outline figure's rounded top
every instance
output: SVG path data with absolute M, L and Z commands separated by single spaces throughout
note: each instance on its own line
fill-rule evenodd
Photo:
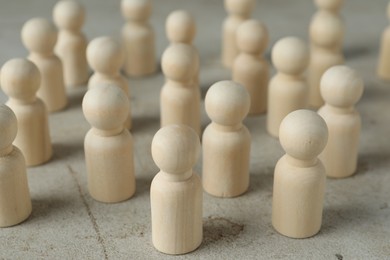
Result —
M 57 30 L 54 24 L 48 20 L 43 18 L 32 18 L 26 22 L 23 26 L 21 34 L 23 45 L 30 51 L 44 54 L 48 53 L 52 53 L 56 43 L 57 39 Z
M 169 79 L 177 81 L 187 82 L 192 80 L 197 65 L 196 62 L 196 55 L 194 50 L 192 46 L 185 44 L 178 43 L 170 46 L 165 50 L 162 56 L 161 60 L 162 70 L 165 76 Z
M 343 4 L 344 0 L 315 0 L 315 3 L 318 8 L 321 9 L 329 11 L 336 12 L 340 9 Z
M 17 134 L 17 120 L 15 115 L 13 111 L 7 106 L 2 104 L 0 107 L 0 150 L 6 149 L 8 147 L 12 144 Z
M 286 37 L 277 41 L 274 46 L 272 50 L 272 61 L 277 70 L 282 73 L 295 75 L 302 74 L 306 69 L 308 65 L 310 56 L 309 51 L 307 45 L 304 41 L 299 38 L 295 37 Z
M 148 20 L 151 14 L 152 8 L 151 1 L 149 0 L 122 0 L 121 3 L 121 11 L 124 18 L 128 20 L 139 21 L 139 22 L 146 21 Z
M 121 130 L 128 116 L 130 104 L 127 95 L 120 87 L 113 84 L 100 84 L 93 86 L 88 90 L 83 99 L 82 106 L 83 112 L 90 125 L 100 130 L 108 131 Z
M 170 13 L 166 21 L 165 27 L 167 36 L 170 42 L 175 43 L 181 43 L 192 44 L 194 38 L 196 33 L 196 26 L 195 21 L 192 15 L 188 11 L 182 10 L 177 10 Z
M 16 59 L 12 59 L 6 62 L 3 66 L 1 70 L 1 84 L 2 88 L 7 95 L 12 98 L 18 99 L 24 101 L 33 101 L 36 97 L 36 93 L 40 87 L 41 77 L 40 73 L 36 65 L 32 62 L 26 59 L 22 58 L 18 58 Z
M 83 5 L 77 1 L 71 0 L 60 0 L 55 6 L 53 10 L 53 18 L 55 23 L 60 29 L 71 30 L 80 30 L 84 23 L 85 19 L 85 10 Z
M 192 169 L 192 168 L 196 163 L 198 159 L 201 146 L 200 143 L 199 137 L 193 129 L 185 125 L 169 125 L 160 129 L 154 136 L 151 147 L 152 155 L 154 161 L 159 168 L 164 172 L 170 174 L 180 175 Z
M 211 86 L 206 95 L 205 100 L 205 105 L 206 111 L 211 120 L 216 123 L 225 126 L 235 126 L 241 123 L 242 121 L 247 115 L 249 111 L 250 103 L 250 97 L 247 91 L 244 87 L 239 84 L 232 81 L 219 81 Z
M 238 47 L 241 51 L 258 55 L 262 54 L 264 52 L 268 45 L 269 38 L 268 31 L 266 27 L 262 22 L 255 20 L 247 20 L 238 27 L 236 39 Z
M 323 118 L 313 111 L 302 109 L 291 112 L 284 118 L 280 126 L 279 133 L 280 143 L 287 154 L 299 160 L 313 160 L 320 154 L 327 144 L 328 132 L 327 126 Z
M 364 88 L 364 84 L 362 79 L 356 71 L 346 66 L 342 65 L 337 65 L 339 66 L 334 66 L 328 69 L 323 75 L 320 82 L 320 88 L 321 94 L 326 103 L 332 106 L 343 108 L 348 108 L 356 104 L 361 97 L 363 93 Z
M 316 45 L 325 48 L 340 48 L 343 41 L 344 33 L 344 27 L 343 23 L 341 19 L 331 14 L 325 13 L 319 13 L 313 17 L 313 19 L 310 25 L 309 32 L 311 41 Z
M 124 62 L 125 56 L 124 52 L 123 47 L 120 42 L 113 38 L 104 36 L 96 38 L 89 43 L 87 49 L 87 58 L 88 62 L 92 69 L 99 73 L 110 74 L 117 74 L 120 70 Z
M 244 16 L 245 17 L 249 17 L 253 10 L 255 6 L 255 0 L 225 0 L 224 2 L 225 8 L 229 14 L 230 13 L 236 15 Z

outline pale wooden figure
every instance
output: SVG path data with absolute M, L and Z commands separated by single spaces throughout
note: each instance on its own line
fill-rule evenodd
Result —
M 129 101 L 125 93 L 117 85 L 103 84 L 99 84 L 88 90 L 83 100 L 82 106 L 85 117 L 92 127 L 85 137 L 84 146 L 88 179 L 88 189 L 90 194 L 94 199 L 102 202 L 113 203 L 123 201 L 131 197 L 135 191 L 135 181 L 133 155 L 133 141 L 130 132 L 125 129 L 123 125 L 128 115 Z
M 183 124 L 192 127 L 200 137 L 201 128 L 200 121 L 200 92 L 193 82 L 193 77 L 196 67 L 196 54 L 191 46 L 179 43 L 170 46 L 164 51 L 161 62 L 163 72 L 166 78 L 166 82 L 162 88 L 160 97 L 161 123 L 161 127 L 172 124 Z
M 192 169 L 198 159 L 200 150 L 200 143 L 199 138 L 194 130 L 184 125 L 171 125 L 162 128 L 156 133 L 153 139 L 151 148 L 153 160 L 160 169 L 160 171 L 153 179 L 150 192 L 152 225 L 152 241 L 155 248 L 160 251 L 167 254 L 184 254 L 192 251 L 199 247 L 202 241 L 203 232 L 202 219 L 203 196 L 200 178 Z
M 269 134 L 275 137 L 279 137 L 279 128 L 282 121 L 289 113 L 295 110 L 306 108 L 308 104 L 308 87 L 304 73 L 307 68 L 309 61 L 309 49 L 304 41 L 296 37 L 286 37 L 277 41 L 272 50 L 272 61 L 277 71 L 276 75 L 271 80 L 269 85 L 268 94 L 267 128 Z
M 239 83 L 245 87 L 249 93 L 251 100 L 250 105 L 249 115 L 257 115 L 266 112 L 267 106 L 267 93 L 269 77 L 269 67 L 268 63 L 263 56 L 268 44 L 268 32 L 264 24 L 255 20 L 247 20 L 238 27 L 236 35 L 237 35 L 237 45 L 240 53 L 236 58 L 233 64 L 232 73 L 232 80 Z
M 307 110 L 296 110 L 287 115 L 281 124 L 279 136 L 281 144 L 286 153 L 276 164 L 274 175 L 273 197 L 272 210 L 272 226 L 281 234 L 293 238 L 306 238 L 314 235 L 319 232 L 321 226 L 326 177 L 325 167 L 317 157 L 325 147 L 328 135 L 327 127 L 325 121 L 315 112 Z
M 377 70 L 377 73 L 379 77 L 385 80 L 390 80 L 390 25 L 387 27 L 382 34 L 381 41 L 379 58 Z M 387 16 L 390 22 L 390 2 L 387 7 Z
M 320 156 L 327 170 L 327 176 L 335 178 L 342 178 L 350 176 L 356 172 L 357 166 L 359 142 L 361 126 L 361 121 L 360 114 L 355 110 L 354 106 L 362 96 L 364 87 L 363 79 L 353 70 L 345 66 L 334 66 L 325 72 L 321 80 L 321 93 L 326 103 L 318 112 L 323 117 L 327 124 L 329 129 L 329 139 L 326 147 Z
M 202 173 L 203 185 L 204 190 L 213 196 L 222 197 L 233 197 L 241 195 L 248 189 L 249 183 L 249 168 L 251 137 L 247 128 L 242 124 L 242 120 L 246 117 L 250 106 L 250 98 L 248 93 L 244 87 L 232 81 L 220 81 L 211 86 L 206 95 L 205 102 L 206 111 L 212 122 L 205 130 L 202 138 L 203 148 L 203 169 Z
M 72 0 L 61 0 L 55 6 L 53 12 L 53 18 L 56 25 L 59 29 L 58 40 L 55 49 L 56 54 L 59 56 L 63 63 L 65 86 L 70 87 L 81 86 L 87 84 L 89 75 L 89 70 L 86 58 L 87 39 L 81 30 L 85 20 L 85 10 L 83 5 L 76 1 Z
M 136 77 L 148 75 L 154 73 L 157 68 L 155 49 L 155 38 L 154 31 L 148 20 L 151 14 L 152 5 L 150 0 L 121 0 L 121 9 L 123 17 L 126 19 L 126 23 L 122 29 L 122 36 L 126 52 L 126 57 L 124 66 L 124 70 L 127 75 Z
M 65 89 L 63 74 L 63 68 L 61 60 L 54 53 L 54 49 L 57 39 L 57 31 L 55 25 L 49 21 L 43 18 L 33 18 L 25 23 L 22 30 L 21 35 L 24 46 L 30 51 L 28 58 L 37 66 L 41 74 L 41 85 L 36 95 L 43 100 L 49 112 L 54 112 L 65 108 L 68 102 Z
M 48 122 L 48 113 L 46 107 L 40 98 L 35 97 L 40 85 L 41 77 L 38 68 L 30 61 L 26 59 L 13 59 L 2 65 L 1 82 L 2 88 L 9 98 L 6 104 L 12 109 L 16 116 L 18 125 L 18 131 L 14 143 L 23 153 L 27 166 L 34 166 L 44 163 L 50 159 L 52 155 L 52 148 Z
M 90 42 L 87 48 L 87 59 L 90 66 L 94 71 L 94 73 L 90 78 L 88 84 L 88 88 L 104 83 L 119 86 L 126 94 L 130 101 L 130 92 L 128 80 L 121 74 L 120 70 L 124 63 L 124 50 L 120 42 L 111 37 L 104 36 L 96 38 Z M 126 128 L 131 129 L 132 124 L 131 115 L 131 106 L 129 106 L 129 110 L 128 117 L 124 125 Z
M 17 134 L 17 120 L 15 115 L 10 108 L 4 105 L 0 105 L 0 186 L 0 227 L 7 227 L 15 225 L 27 219 L 30 214 L 31 214 L 32 208 L 28 184 L 25 161 L 22 153 L 17 147 L 12 145 L 12 143 Z
M 198 51 L 193 44 L 194 39 L 196 34 L 196 24 L 194 19 L 192 15 L 188 11 L 182 10 L 178 10 L 171 12 L 166 21 L 165 28 L 167 37 L 171 44 L 180 43 L 191 45 L 196 53 L 197 65 L 194 76 L 194 82 L 196 86 L 199 86 L 199 78 L 200 68 L 199 55 Z

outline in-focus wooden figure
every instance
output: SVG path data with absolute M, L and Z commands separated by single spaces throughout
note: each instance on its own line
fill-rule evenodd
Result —
M 88 87 L 91 88 L 102 83 L 106 84 L 119 86 L 126 94 L 130 101 L 130 91 L 128 81 L 121 73 L 120 70 L 124 63 L 124 51 L 120 42 L 111 37 L 105 36 L 96 38 L 90 42 L 87 48 L 87 60 L 90 66 L 94 70 L 94 74 L 89 78 Z M 124 125 L 126 128 L 131 129 L 132 124 L 131 111 L 131 106 L 130 104 L 129 109 L 128 117 Z
M 249 183 L 249 168 L 251 137 L 249 131 L 242 123 L 249 110 L 250 104 L 250 98 L 248 93 L 244 87 L 232 81 L 220 81 L 211 86 L 206 95 L 205 102 L 206 111 L 212 122 L 204 131 L 202 142 L 203 144 L 203 169 L 202 173 L 203 185 L 204 190 L 210 194 L 217 197 L 235 197 L 241 195 L 248 189 Z
M 71 0 L 64 0 L 57 2 L 53 10 L 53 19 L 57 27 L 59 28 L 58 39 L 57 43 L 55 47 L 55 52 L 59 57 L 62 60 L 64 72 L 64 80 L 66 87 L 74 87 L 86 85 L 88 81 L 89 74 L 89 70 L 86 58 L 86 50 L 88 43 L 86 38 L 81 29 L 85 20 L 85 11 L 84 6 L 77 1 Z
M 7 227 L 15 225 L 27 219 L 31 213 L 32 209 L 31 201 L 28 184 L 25 161 L 23 155 L 19 149 L 11 144 L 17 135 L 17 120 L 15 115 L 10 108 L 4 105 L 0 105 L 0 186 L 0 227 Z
M 91 196 L 96 200 L 108 203 L 113 203 L 123 201 L 131 197 L 135 191 L 135 181 L 133 157 L 133 143 L 131 134 L 123 126 L 128 116 L 129 102 L 126 94 L 118 86 L 102 83 L 88 90 L 83 100 L 82 106 L 85 117 L 92 127 L 85 137 L 84 146 L 87 169 L 88 181 L 88 189 Z
M 328 135 L 327 127 L 325 121 L 315 112 L 307 110 L 296 110 L 287 115 L 281 124 L 279 136 L 281 144 L 286 153 L 276 164 L 274 175 L 273 197 L 272 210 L 272 226 L 281 234 L 293 238 L 305 238 L 310 237 L 319 232 L 322 221 L 323 203 L 325 190 L 326 176 L 325 167 L 317 157 L 325 147 Z
M 346 66 L 334 66 L 326 71 L 321 80 L 321 93 L 326 103 L 317 113 L 323 117 L 329 128 L 329 139 L 325 148 L 320 157 L 326 168 L 327 176 L 334 178 L 342 178 L 350 176 L 356 172 L 357 166 L 359 142 L 361 126 L 361 120 L 360 115 L 354 106 L 359 100 L 363 93 L 364 85 L 363 81 L 357 72 Z
M 279 137 L 279 131 L 280 125 L 285 116 L 295 110 L 306 108 L 308 103 L 308 92 L 309 90 L 304 73 L 307 68 L 309 61 L 309 49 L 304 41 L 296 37 L 286 37 L 279 40 L 274 46 L 272 50 L 272 61 L 277 71 L 276 75 L 271 80 L 269 85 L 268 94 L 267 129 L 269 134 L 275 137 Z
M 380 51 L 377 70 L 377 75 L 381 78 L 385 80 L 390 80 L 390 26 L 389 24 L 382 34 L 381 40 Z M 387 16 L 390 22 L 390 1 L 387 7 Z
M 249 20 L 242 23 L 237 29 L 236 38 L 237 45 L 240 52 L 233 63 L 232 74 L 232 79 L 246 88 L 251 98 L 249 115 L 258 115 L 266 112 L 267 106 L 267 93 L 269 77 L 269 67 L 268 63 L 263 56 L 268 44 L 268 31 L 264 24 L 255 20 Z
M 202 241 L 203 232 L 202 219 L 202 206 L 203 196 L 200 177 L 192 170 L 198 159 L 200 150 L 200 143 L 199 138 L 195 131 L 187 126 L 183 125 L 172 125 L 161 128 L 156 134 L 153 139 L 151 148 L 153 160 L 160 169 L 160 171 L 153 179 L 150 192 L 151 204 L 152 230 L 152 239 L 154 247 L 161 252 L 168 254 L 184 254 L 192 251 L 199 247 Z
M 41 85 L 36 95 L 43 100 L 49 112 L 54 112 L 65 108 L 68 102 L 65 89 L 63 74 L 63 68 L 61 60 L 54 53 L 54 49 L 57 39 L 57 29 L 53 23 L 43 18 L 32 18 L 24 24 L 21 34 L 23 44 L 30 52 L 28 57 L 38 68 L 41 74 Z
M 192 127 L 200 137 L 201 128 L 200 119 L 200 92 L 198 87 L 194 84 L 193 80 L 196 67 L 196 54 L 190 45 L 178 43 L 170 46 L 164 51 L 161 62 L 163 72 L 166 78 L 166 82 L 162 88 L 160 96 L 161 126 L 163 127 L 172 124 L 183 124 Z
M 127 75 L 137 77 L 148 75 L 154 73 L 157 68 L 155 49 L 155 38 L 154 31 L 148 20 L 150 17 L 152 9 L 152 5 L 150 0 L 121 0 L 121 9 L 123 17 L 126 19 L 126 23 L 122 29 L 122 36 L 126 52 L 125 59 L 124 70 Z
M 1 71 L 1 84 L 3 91 L 7 94 L 9 98 L 6 104 L 12 109 L 16 116 L 18 125 L 18 131 L 14 143 L 23 153 L 27 166 L 33 166 L 45 163 L 52 157 L 52 147 L 48 123 L 48 113 L 45 105 L 41 99 L 35 96 L 40 86 L 41 78 L 38 68 L 30 61 L 26 59 L 12 59 L 4 64 Z
M 239 53 L 236 40 L 236 31 L 240 24 L 249 19 L 254 8 L 255 4 L 255 0 L 225 0 L 224 3 L 225 8 L 229 16 L 224 20 L 223 26 L 222 39 L 222 62 L 225 67 L 231 68 L 236 57 Z

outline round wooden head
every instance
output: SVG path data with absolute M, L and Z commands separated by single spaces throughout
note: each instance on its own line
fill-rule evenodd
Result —
M 251 14 L 254 8 L 255 4 L 255 0 L 225 0 L 224 3 L 226 11 L 231 14 L 247 17 Z
M 121 3 L 121 10 L 123 17 L 127 20 L 137 21 L 141 22 L 143 21 L 147 21 L 151 15 L 152 7 L 150 0 L 122 0 Z
M 195 73 L 196 65 L 197 67 L 196 55 L 194 50 L 192 46 L 185 44 L 178 43 L 170 46 L 165 50 L 162 56 L 161 60 L 162 70 L 167 79 L 178 81 L 187 82 L 192 80 Z
M 53 10 L 53 17 L 54 21 L 58 28 L 66 30 L 73 30 L 77 31 L 80 30 L 84 23 L 85 19 L 85 10 L 83 6 L 79 2 L 72 0 L 64 0 L 57 2 Z
M 288 155 L 300 160 L 312 160 L 318 156 L 326 146 L 328 135 L 328 130 L 325 121 L 315 112 L 309 110 L 301 109 L 292 112 L 285 117 L 280 125 L 279 136 L 281 145 Z
M 350 68 L 346 66 L 342 65 L 332 67 L 325 72 L 321 78 L 320 87 L 321 94 L 326 103 L 332 106 L 343 108 L 348 108 L 352 106 L 358 102 L 361 97 L 363 93 L 364 88 L 364 84 L 362 79 L 357 72 Z
M 40 73 L 38 69 L 35 64 L 30 61 L 22 58 L 18 58 L 7 61 L 3 66 L 1 70 L 1 77 L 0 75 L 2 89 L 9 97 L 23 101 L 34 101 L 36 97 L 36 93 L 40 87 L 41 77 Z
M 196 26 L 195 21 L 191 14 L 184 10 L 178 10 L 171 12 L 166 21 L 165 27 L 167 36 L 171 43 L 181 43 L 192 44 L 194 38 L 196 33 Z
M 17 121 L 16 117 L 14 113 L 8 106 L 4 105 L 0 105 L 0 151 L 7 148 L 8 147 L 12 144 L 17 134 Z
M 318 8 L 322 10 L 325 10 L 334 12 L 340 10 L 341 7 L 344 1 L 345 0 L 315 0 L 315 3 Z
M 344 26 L 341 19 L 331 14 L 323 13 L 314 18 L 310 25 L 309 32 L 311 41 L 316 45 L 325 48 L 340 48 L 343 40 L 344 34 Z
M 128 116 L 130 104 L 126 93 L 117 86 L 110 84 L 101 84 L 92 87 L 88 90 L 83 99 L 82 106 L 83 112 L 87 120 L 92 127 L 102 130 L 107 131 L 122 129 L 125 122 Z
M 264 52 L 268 45 L 269 38 L 268 31 L 265 25 L 259 21 L 253 20 L 248 20 L 243 23 L 238 27 L 236 39 L 238 48 L 243 52 L 250 53 L 255 55 L 259 55 Z
M 308 47 L 304 41 L 296 37 L 285 37 L 276 42 L 272 50 L 272 61 L 277 70 L 282 73 L 295 75 L 302 74 L 306 69 L 309 63 L 309 59 L 310 55 Z
M 198 160 L 200 149 L 200 142 L 199 137 L 193 129 L 184 125 L 168 125 L 168 126 L 161 128 L 155 135 L 152 141 L 151 150 L 153 159 L 157 166 L 164 172 L 171 174 L 179 175 L 191 170 Z
M 93 40 L 88 44 L 87 51 L 87 58 L 88 62 L 92 69 L 99 73 L 108 74 L 117 74 L 120 70 L 124 63 L 125 55 L 123 48 L 120 42 L 111 37 L 98 37 Z
M 228 126 L 234 126 L 240 124 L 249 112 L 250 104 L 250 97 L 247 91 L 244 87 L 239 84 L 232 81 L 221 81 L 212 85 L 207 92 L 205 99 L 205 105 L 206 111 L 211 120 L 216 123 L 221 125 Z
M 57 39 L 57 30 L 54 24 L 48 20 L 43 18 L 32 18 L 25 23 L 22 29 L 21 35 L 23 44 L 29 51 L 34 52 L 45 54 L 52 53 L 56 43 Z

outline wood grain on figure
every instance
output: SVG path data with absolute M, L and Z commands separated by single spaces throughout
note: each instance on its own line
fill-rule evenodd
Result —
M 321 93 L 325 101 L 325 105 L 317 112 L 325 119 L 329 129 L 329 139 L 326 147 L 320 156 L 327 170 L 327 176 L 335 178 L 343 178 L 353 175 L 356 171 L 357 166 L 359 142 L 361 126 L 361 121 L 360 114 L 355 110 L 354 106 L 359 100 L 363 93 L 364 85 L 363 81 L 357 72 L 345 66 L 334 66 L 325 72 L 321 80 Z
M 163 72 L 166 78 L 166 82 L 162 88 L 160 96 L 161 126 L 163 127 L 172 124 L 183 124 L 192 127 L 200 137 L 201 128 L 200 121 L 200 92 L 198 87 L 194 84 L 193 79 L 196 67 L 196 54 L 191 46 L 179 43 L 170 46 L 164 51 L 161 62 Z
M 53 10 L 53 19 L 57 27 L 59 28 L 58 39 L 57 43 L 55 47 L 55 52 L 59 57 L 62 60 L 64 72 L 64 82 L 67 87 L 72 87 L 81 86 L 87 84 L 89 75 L 89 70 L 86 58 L 87 39 L 81 30 L 85 20 L 85 9 L 79 2 L 72 0 L 64 0 L 57 2 Z
M 92 127 L 85 137 L 84 146 L 88 179 L 88 188 L 89 192 L 94 199 L 102 202 L 111 203 L 119 202 L 129 198 L 135 193 L 135 184 L 133 154 L 133 143 L 131 134 L 123 126 L 128 116 L 129 102 L 126 93 L 121 90 L 119 86 L 102 83 L 91 88 L 84 97 L 82 106 L 85 117 Z
M 381 78 L 385 80 L 390 80 L 390 26 L 389 24 L 382 34 L 380 46 L 379 61 L 378 59 L 377 75 Z M 390 2 L 387 7 L 387 16 L 390 23 Z
M 266 112 L 267 106 L 267 94 L 269 75 L 269 67 L 268 63 L 263 56 L 268 44 L 268 32 L 264 24 L 255 20 L 247 20 L 238 27 L 236 34 L 237 45 L 240 52 L 233 63 L 232 76 L 233 81 L 238 82 L 246 88 L 250 96 L 251 101 L 250 106 L 249 115 L 257 115 Z
M 23 153 L 27 166 L 34 166 L 44 163 L 50 159 L 52 155 L 52 147 L 48 123 L 48 113 L 45 105 L 41 99 L 36 97 L 36 93 L 40 87 L 41 77 L 38 68 L 30 61 L 26 59 L 12 59 L 4 64 L 1 71 L 1 85 L 4 92 L 9 98 L 6 104 L 12 109 L 16 116 L 18 125 L 18 131 L 14 143 Z
M 295 110 L 306 108 L 308 103 L 308 87 L 304 73 L 307 68 L 309 61 L 309 49 L 304 41 L 295 37 L 286 37 L 279 40 L 274 46 L 272 50 L 272 62 L 277 71 L 276 75 L 271 80 L 269 85 L 268 94 L 267 129 L 269 134 L 275 137 L 279 137 L 279 131 L 280 125 L 285 116 Z
M 235 59 L 239 52 L 237 45 L 236 38 L 236 30 L 245 20 L 249 19 L 255 5 L 255 0 L 225 0 L 224 3 L 225 8 L 229 16 L 224 20 L 223 26 L 222 39 L 222 62 L 225 67 L 230 68 L 232 67 Z
M 148 20 L 151 14 L 152 5 L 150 0 L 121 0 L 121 9 L 123 17 L 126 19 L 126 23 L 122 29 L 122 37 L 126 53 L 125 58 L 124 70 L 127 75 L 138 77 L 148 75 L 154 73 L 157 68 L 155 49 L 155 38 L 154 31 Z
M 121 88 L 126 94 L 130 101 L 130 91 L 128 81 L 121 73 L 120 70 L 123 65 L 125 56 L 124 55 L 124 50 L 120 42 L 111 37 L 104 36 L 96 38 L 90 42 L 87 48 L 87 59 L 90 66 L 94 71 L 94 74 L 89 78 L 88 87 L 91 88 L 102 83 L 111 85 L 115 85 Z M 129 107 L 128 117 L 124 124 L 125 128 L 131 129 L 132 125 L 131 110 L 131 104 Z
M 274 177 L 272 212 L 272 226 L 281 234 L 293 238 L 306 238 L 314 235 L 319 232 L 321 226 L 326 177 L 325 168 L 321 161 L 317 157 L 324 148 L 327 142 L 328 133 L 326 123 L 317 113 L 307 110 L 296 110 L 285 117 L 281 124 L 279 136 L 281 144 L 286 153 L 277 163 L 275 168 Z
M 49 112 L 54 112 L 65 108 L 68 102 L 65 89 L 63 74 L 63 68 L 61 60 L 54 54 L 54 49 L 57 39 L 57 30 L 53 23 L 43 18 L 32 18 L 24 24 L 21 35 L 24 46 L 28 49 L 30 53 L 28 57 L 38 68 L 41 74 L 41 85 L 36 95 L 43 100 Z
M 206 111 L 212 122 L 205 130 L 202 138 L 203 146 L 203 169 L 202 173 L 203 183 L 203 187 L 205 191 L 214 196 L 221 197 L 233 197 L 241 195 L 248 189 L 249 183 L 249 168 L 251 137 L 249 131 L 242 123 L 249 110 L 250 104 L 250 98 L 248 93 L 244 87 L 232 81 L 220 81 L 211 86 L 206 95 L 205 102 Z
M 198 160 L 200 149 L 200 143 L 199 138 L 195 131 L 187 126 L 183 125 L 171 125 L 162 128 L 156 133 L 153 139 L 151 148 L 153 160 L 160 169 L 160 171 L 153 179 L 150 192 L 152 225 L 152 239 L 154 247 L 161 252 L 168 254 L 184 254 L 192 251 L 199 247 L 202 241 L 203 232 L 202 219 L 202 207 L 203 196 L 200 178 L 192 169 Z
M 11 144 L 17 135 L 17 120 L 15 115 L 10 108 L 4 105 L 0 105 L 0 186 L 0 227 L 7 227 L 15 225 L 27 219 L 31 213 L 32 209 L 31 201 L 28 184 L 25 161 L 23 155 L 19 149 Z

